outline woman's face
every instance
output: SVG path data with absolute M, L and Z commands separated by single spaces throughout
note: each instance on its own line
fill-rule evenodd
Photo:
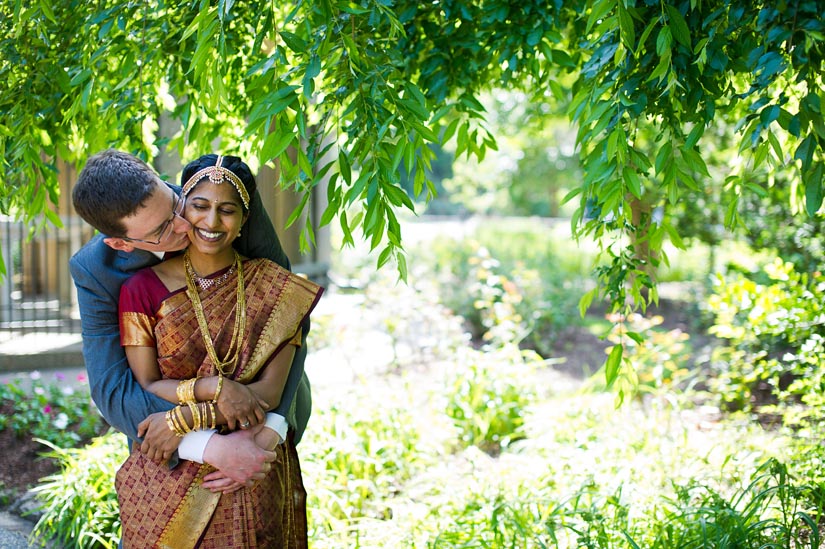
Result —
M 192 246 L 202 253 L 214 254 L 230 248 L 233 241 L 239 234 L 245 218 L 240 197 L 232 184 L 226 181 L 219 184 L 212 183 L 208 179 L 204 179 L 195 186 L 187 195 L 184 216 L 192 225 L 189 237 Z

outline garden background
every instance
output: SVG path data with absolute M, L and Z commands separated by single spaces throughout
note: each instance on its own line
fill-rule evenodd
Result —
M 2 213 L 44 231 L 56 218 L 58 164 L 80 167 L 90 153 L 112 145 L 150 159 L 169 154 L 186 159 L 216 147 L 278 172 L 280 185 L 303 197 L 288 218 L 303 249 L 315 249 L 320 228 L 328 227 L 333 250 L 328 292 L 313 320 L 308 371 L 314 383 L 315 412 L 300 450 L 308 490 L 312 547 L 557 547 L 632 548 L 820 547 L 823 521 L 823 335 L 822 214 L 825 132 L 821 104 L 825 26 L 817 2 L 654 1 L 394 1 L 232 2 L 88 3 L 69 1 L 1 4 L 0 140 L 3 162 Z M 2 386 L 2 436 L 48 440 L 57 472 L 32 487 L 42 507 L 35 533 L 67 547 L 116 546 L 118 526 L 111 479 L 124 451 L 122 437 L 105 431 L 86 395 L 43 373 Z M 158 131 L 170 119 L 178 124 L 171 136 Z M 12 486 L 3 502 L 11 503 L 21 494 Z

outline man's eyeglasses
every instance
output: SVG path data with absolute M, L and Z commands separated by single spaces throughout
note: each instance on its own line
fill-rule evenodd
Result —
M 158 240 L 149 240 L 136 238 L 124 237 L 122 238 L 125 240 L 153 245 L 158 245 L 168 238 L 174 225 L 175 218 L 178 217 L 183 218 L 182 216 L 185 206 L 185 198 L 173 193 L 174 200 L 172 214 L 166 221 L 160 229 L 155 233 L 159 234 Z

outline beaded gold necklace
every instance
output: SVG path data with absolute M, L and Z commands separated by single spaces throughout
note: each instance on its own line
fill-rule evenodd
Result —
M 199 327 L 208 355 L 218 371 L 219 375 L 230 375 L 235 371 L 242 344 L 246 321 L 246 305 L 243 270 L 239 255 L 235 250 L 233 269 L 237 271 L 236 314 L 232 338 L 223 360 L 219 360 L 211 337 L 203 308 L 195 282 L 196 274 L 190 260 L 188 248 L 184 255 L 184 261 L 187 285 L 187 294 L 191 300 Z M 225 369 L 230 365 L 232 369 Z

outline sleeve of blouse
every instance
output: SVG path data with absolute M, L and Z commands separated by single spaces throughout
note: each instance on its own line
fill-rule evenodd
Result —
M 137 273 L 122 285 L 119 298 L 119 317 L 121 340 L 121 346 L 156 346 L 156 341 L 154 333 L 156 318 L 148 297 L 148 293 L 141 283 L 141 273 Z

